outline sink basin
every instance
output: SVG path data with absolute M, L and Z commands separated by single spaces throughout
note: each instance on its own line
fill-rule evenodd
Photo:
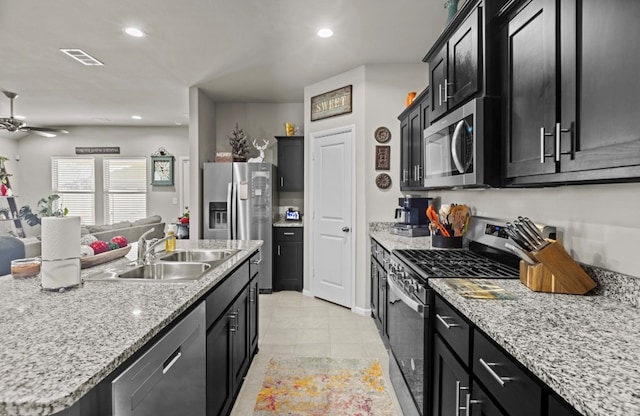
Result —
M 162 262 L 204 262 L 214 267 L 222 263 L 241 250 L 236 249 L 191 249 L 187 250 L 179 250 L 166 254 L 158 258 Z
M 86 278 L 86 280 L 129 281 L 162 282 L 174 282 L 194 280 L 200 279 L 212 266 L 208 263 L 188 262 L 158 262 L 153 264 L 141 265 L 137 265 L 118 270 L 104 271 Z

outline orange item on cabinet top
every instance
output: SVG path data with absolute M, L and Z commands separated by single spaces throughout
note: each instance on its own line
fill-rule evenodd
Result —
M 406 106 L 408 107 L 413 102 L 415 98 L 417 93 L 414 91 L 410 92 L 409 92 L 406 99 Z

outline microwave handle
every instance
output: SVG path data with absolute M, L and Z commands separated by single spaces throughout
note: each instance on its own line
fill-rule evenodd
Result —
M 457 123 L 452 139 L 451 150 L 454 163 L 459 173 L 464 174 L 465 172 L 465 168 L 463 165 L 457 150 L 458 146 L 458 141 L 460 140 L 460 136 L 462 135 L 465 123 L 465 120 L 462 120 Z

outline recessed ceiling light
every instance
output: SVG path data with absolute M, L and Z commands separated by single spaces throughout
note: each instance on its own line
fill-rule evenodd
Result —
M 64 53 L 70 57 L 83 64 L 89 66 L 100 66 L 105 65 L 95 58 L 80 49 L 60 49 L 60 51 Z
M 124 29 L 124 32 L 130 36 L 135 37 L 143 37 L 147 34 L 141 30 L 137 28 L 131 27 L 129 27 Z
M 141 120 L 142 118 L 141 116 L 137 115 L 132 115 L 131 118 L 135 120 Z
M 318 36 L 320 37 L 327 38 L 332 36 L 333 35 L 333 31 L 331 29 L 327 28 L 321 28 L 317 33 Z

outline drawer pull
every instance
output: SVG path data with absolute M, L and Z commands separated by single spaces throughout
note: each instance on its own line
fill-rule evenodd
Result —
M 283 235 L 292 236 L 296 234 L 293 232 L 283 232 Z
M 449 323 L 444 320 L 447 318 L 452 318 L 449 316 L 442 316 L 438 314 L 436 314 L 436 317 L 446 328 L 448 330 L 454 327 L 458 327 L 461 325 L 453 323 Z
M 493 369 L 492 367 L 498 366 L 501 364 L 497 363 L 489 363 L 485 362 L 481 357 L 479 361 L 483 367 L 487 370 L 494 379 L 499 383 L 501 387 L 504 387 L 505 383 L 513 380 L 513 378 L 507 377 L 502 377 L 497 374 Z

